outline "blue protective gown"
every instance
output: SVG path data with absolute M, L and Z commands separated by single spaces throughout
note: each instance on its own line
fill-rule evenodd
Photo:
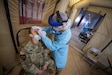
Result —
M 60 34 L 61 35 L 54 34 L 54 41 L 52 41 L 46 36 L 47 37 L 42 37 L 42 40 L 47 47 L 48 48 L 50 49 L 53 57 L 55 61 L 57 68 L 64 68 L 66 65 L 68 54 L 68 47 L 69 45 L 68 44 L 70 40 L 71 36 L 71 31 L 69 26 L 65 31 Z M 45 26 L 44 31 L 46 31 L 46 33 L 52 34 L 52 27 L 46 27 Z
M 90 24 L 88 23 L 86 24 L 85 24 L 83 29 L 80 30 L 80 33 L 85 34 L 86 34 L 86 33 L 89 29 L 90 28 Z

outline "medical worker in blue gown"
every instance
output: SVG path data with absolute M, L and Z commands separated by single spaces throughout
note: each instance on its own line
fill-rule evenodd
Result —
M 65 67 L 67 62 L 68 52 L 69 42 L 71 37 L 70 22 L 71 22 L 67 15 L 65 13 L 58 11 L 57 12 L 51 15 L 50 16 L 48 21 L 50 25 L 50 26 L 42 28 L 43 27 L 36 26 L 32 26 L 32 29 L 36 29 L 34 30 L 38 29 L 38 32 L 41 38 L 44 43 L 49 50 L 50 48 L 51 54 L 52 56 L 55 61 L 57 69 L 56 75 L 60 75 L 59 74 L 63 67 L 64 69 Z M 46 32 L 48 34 L 54 34 L 54 39 L 52 42 L 51 39 L 46 36 Z M 34 34 L 34 39 L 38 39 L 40 37 L 36 35 L 35 36 Z

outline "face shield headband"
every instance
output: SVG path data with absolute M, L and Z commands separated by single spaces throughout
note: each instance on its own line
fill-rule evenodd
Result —
M 52 26 L 52 33 L 58 35 L 62 34 L 62 32 L 58 31 L 56 31 Z
M 61 23 L 69 21 L 68 20 L 68 19 L 63 21 L 62 17 L 60 15 L 58 10 L 56 13 L 57 15 L 56 21 L 57 20 L 56 22 L 53 18 L 54 14 L 50 15 L 49 20 L 48 21 L 51 26 L 56 26 L 54 27 L 59 26 L 64 25 Z

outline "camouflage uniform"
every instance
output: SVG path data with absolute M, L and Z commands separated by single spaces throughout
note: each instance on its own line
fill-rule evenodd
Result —
M 25 58 L 23 60 L 21 57 L 20 61 L 24 70 L 27 72 L 27 75 L 37 75 L 38 71 L 44 64 L 48 64 L 47 71 L 49 72 L 53 72 L 51 73 L 55 72 L 55 66 L 54 62 L 49 56 L 46 49 L 45 51 L 43 47 L 42 46 L 41 42 L 39 42 L 37 46 L 37 44 L 33 44 L 30 40 L 22 49 L 22 50 L 25 54 Z

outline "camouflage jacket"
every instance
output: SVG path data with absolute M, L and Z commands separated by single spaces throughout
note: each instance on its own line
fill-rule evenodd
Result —
M 25 54 L 25 58 L 24 61 L 21 57 L 20 61 L 24 70 L 27 72 L 34 74 L 34 75 L 38 73 L 38 71 L 44 64 L 48 64 L 48 68 L 52 68 L 53 64 L 54 66 L 54 62 L 48 55 L 47 50 L 45 50 L 42 46 L 41 42 L 37 43 L 39 44 L 33 44 L 30 40 L 22 49 L 22 50 Z

